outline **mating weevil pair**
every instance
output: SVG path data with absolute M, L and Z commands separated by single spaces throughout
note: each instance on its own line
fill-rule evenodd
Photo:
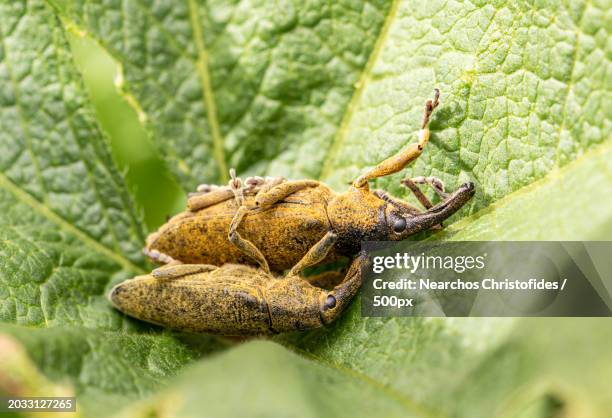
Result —
M 127 314 L 146 321 L 182 330 L 230 335 L 264 334 L 313 328 L 332 322 L 349 303 L 360 287 L 362 269 L 368 257 L 359 250 L 362 241 L 402 240 L 418 232 L 437 227 L 466 203 L 474 195 L 474 184 L 466 183 L 448 195 L 441 181 L 430 176 L 402 180 L 426 209 L 421 210 L 380 190 L 370 190 L 367 181 L 398 172 L 420 156 L 429 138 L 429 122 L 432 112 L 438 105 L 439 93 L 436 89 L 434 99 L 426 102 L 418 141 L 357 178 L 344 194 L 333 193 L 324 183 L 313 180 L 288 181 L 282 178 L 250 177 L 243 182 L 232 172 L 229 186 L 202 186 L 188 198 L 188 209 L 172 218 L 148 238 L 144 252 L 153 260 L 165 265 L 146 275 L 123 282 L 113 288 L 110 298 L 115 307 Z M 354 258 L 346 273 L 330 272 L 304 279 L 302 272 L 305 268 L 332 261 L 341 256 Z M 431 185 L 442 201 L 434 206 L 418 187 L 419 183 Z M 282 277 L 277 274 L 289 269 L 289 273 Z

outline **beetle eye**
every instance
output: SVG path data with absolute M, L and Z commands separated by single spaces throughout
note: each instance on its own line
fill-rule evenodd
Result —
M 403 232 L 405 230 L 406 226 L 406 220 L 403 218 L 397 218 L 399 219 L 395 220 L 393 227 L 394 232 L 399 233 Z
M 328 295 L 325 304 L 325 309 L 333 309 L 336 305 L 336 298 L 332 295 Z

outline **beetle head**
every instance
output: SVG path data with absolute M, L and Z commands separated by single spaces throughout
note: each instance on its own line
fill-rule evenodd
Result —
M 471 199 L 475 192 L 475 186 L 471 181 L 463 184 L 443 201 L 429 209 L 423 212 L 419 212 L 411 210 L 406 207 L 400 207 L 389 201 L 385 211 L 388 233 L 387 240 L 397 241 L 406 239 L 409 236 L 425 230 L 427 230 L 440 223 L 452 215 Z
M 347 255 L 358 253 L 362 241 L 395 241 L 404 240 L 409 236 L 428 229 L 438 224 L 453 214 L 474 196 L 475 189 L 473 183 L 469 182 L 463 184 L 444 201 L 426 211 L 421 212 L 405 204 L 382 197 L 367 190 L 351 187 L 348 192 L 337 196 L 328 205 L 328 214 L 331 224 L 338 236 L 337 247 L 340 253 Z

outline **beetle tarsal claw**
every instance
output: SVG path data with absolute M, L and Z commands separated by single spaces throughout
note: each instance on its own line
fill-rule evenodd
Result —
M 230 168 L 230 175 L 229 186 L 234 195 L 235 199 L 239 206 L 243 206 L 242 205 L 244 198 L 244 191 L 242 187 L 242 180 L 236 176 L 236 172 L 234 168 Z
M 422 120 L 421 129 L 425 129 L 427 126 L 434 109 L 439 105 L 439 101 L 440 91 L 436 88 L 434 91 L 434 96 L 433 100 L 430 99 L 426 101 Z

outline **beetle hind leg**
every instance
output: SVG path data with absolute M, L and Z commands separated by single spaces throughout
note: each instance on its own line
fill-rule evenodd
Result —
M 245 206 L 240 206 L 233 218 L 230 225 L 228 236 L 229 241 L 251 258 L 255 260 L 266 273 L 270 273 L 269 266 L 265 257 L 257 247 L 250 241 L 242 237 L 238 231 L 238 228 L 244 217 L 248 212 L 248 208 Z
M 152 271 L 151 275 L 156 278 L 169 278 L 169 279 L 182 277 L 188 275 L 199 273 L 209 272 L 217 269 L 219 267 L 215 266 L 206 264 L 172 264 L 163 266 Z

